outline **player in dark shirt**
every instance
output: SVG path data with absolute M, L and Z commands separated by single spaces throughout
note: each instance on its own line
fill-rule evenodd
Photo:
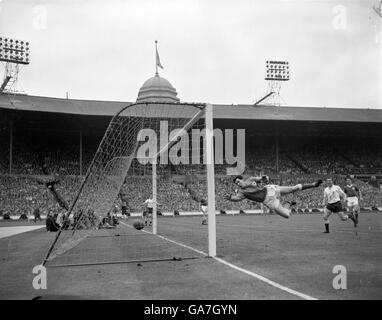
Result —
M 59 230 L 60 228 L 60 227 L 56 222 L 56 220 L 53 213 L 51 212 L 49 212 L 47 216 L 46 223 L 46 230 L 49 232 L 55 232 Z
M 34 220 L 34 221 L 36 224 L 37 220 L 42 221 L 41 217 L 40 210 L 39 208 L 35 208 L 33 212 Z
M 241 175 L 234 177 L 233 182 L 241 188 L 234 195 L 230 194 L 226 197 L 229 201 L 241 201 L 245 199 L 248 199 L 252 201 L 262 203 L 270 209 L 274 210 L 276 213 L 285 218 L 289 218 L 291 211 L 290 207 L 297 203 L 293 202 L 286 202 L 283 206 L 280 202 L 280 196 L 282 195 L 291 193 L 306 189 L 319 187 L 323 180 L 319 180 L 313 183 L 305 184 L 298 184 L 294 186 L 281 186 L 269 184 L 269 176 L 255 177 L 251 177 L 246 180 L 245 181 Z
M 344 191 L 347 197 L 346 199 L 347 207 L 354 215 L 358 225 L 358 217 L 360 210 L 359 200 L 363 200 L 361 192 L 357 186 L 352 184 L 352 180 L 348 177 L 346 180 L 346 186 L 344 187 Z

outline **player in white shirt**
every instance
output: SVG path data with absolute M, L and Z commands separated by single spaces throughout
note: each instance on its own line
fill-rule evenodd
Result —
M 146 200 L 145 200 L 144 204 L 145 206 L 145 210 L 143 211 L 143 215 L 145 223 L 146 227 L 149 220 L 150 227 L 152 224 L 152 217 L 154 205 L 154 200 L 150 198 Z
M 357 222 L 352 213 L 348 214 L 349 215 L 344 214 L 342 205 L 341 201 L 346 201 L 346 195 L 343 191 L 338 185 L 334 185 L 332 179 L 328 177 L 327 182 L 327 186 L 324 191 L 324 200 L 323 204 L 324 208 L 324 217 L 325 233 L 329 233 L 329 216 L 333 213 L 337 213 L 342 221 L 346 221 L 350 218 L 353 222 L 355 227 L 357 226 Z

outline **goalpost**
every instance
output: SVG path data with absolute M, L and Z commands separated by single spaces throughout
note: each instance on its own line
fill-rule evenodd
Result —
M 206 145 L 205 150 L 206 154 L 207 182 L 208 212 L 208 218 L 209 222 L 208 226 L 208 255 L 212 257 L 216 256 L 216 230 L 215 207 L 216 209 L 215 200 L 215 186 L 214 163 L 213 125 L 213 108 L 211 104 L 207 104 L 204 110 L 205 120 L 205 137 Z M 162 152 L 166 151 L 171 143 L 171 141 L 161 150 L 152 159 L 152 186 L 153 190 L 152 192 L 154 205 L 153 210 L 153 234 L 157 234 L 158 227 L 157 212 L 157 170 L 156 172 L 157 162 L 156 160 Z M 186 127 L 193 123 L 193 119 L 191 119 Z
M 141 235 L 148 235 L 147 231 L 143 233 L 132 228 L 129 234 L 119 234 L 121 229 L 99 230 L 102 223 L 110 214 L 112 208 L 122 196 L 128 198 L 131 206 L 138 208 L 148 189 L 146 174 L 151 170 L 151 195 L 154 202 L 152 236 L 158 234 L 158 218 L 157 201 L 161 194 L 158 190 L 158 168 L 162 177 L 173 165 L 161 161 L 184 151 L 188 155 L 182 158 L 185 163 L 189 164 L 190 159 L 203 158 L 202 169 L 198 171 L 198 164 L 185 165 L 187 174 L 205 174 L 206 191 L 208 206 L 208 256 L 216 256 L 215 195 L 213 136 L 213 113 L 212 104 L 152 102 L 142 102 L 126 106 L 113 117 L 108 127 L 78 191 L 72 200 L 69 210 L 65 214 L 65 222 L 54 238 L 43 261 L 43 265 L 57 258 L 72 255 L 71 259 L 63 260 L 69 265 L 76 265 L 76 258 L 87 264 L 92 264 L 91 259 L 84 259 L 85 255 L 98 257 L 115 250 L 116 244 L 126 246 L 118 251 L 122 255 L 127 254 L 128 245 L 134 247 L 141 242 L 120 240 Z M 192 149 L 194 141 L 182 137 L 195 129 L 204 129 L 203 147 L 196 150 Z M 105 239 L 111 237 L 114 242 L 107 245 L 103 241 L 93 244 L 85 239 Z M 109 263 L 128 262 L 129 259 L 117 259 L 113 257 L 105 262 Z M 194 209 L 198 199 L 188 197 L 188 205 Z M 168 137 L 156 139 L 158 134 L 162 134 L 163 128 L 167 129 Z M 153 250 L 160 251 L 162 247 L 152 240 L 146 241 L 153 241 Z M 142 150 L 146 151 L 142 157 Z
M 208 213 L 209 222 L 208 227 L 208 250 L 209 256 L 214 257 L 216 256 L 216 220 L 215 211 L 216 207 L 215 202 L 215 186 L 214 163 L 214 155 L 213 132 L 213 108 L 211 104 L 207 104 L 206 111 L 206 139 L 207 171 L 207 179 Z

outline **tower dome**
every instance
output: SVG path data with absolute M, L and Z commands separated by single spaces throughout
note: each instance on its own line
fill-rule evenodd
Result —
M 175 89 L 168 80 L 164 79 L 157 74 L 155 76 L 145 81 L 141 88 L 140 88 L 136 102 L 147 102 L 145 101 L 154 102 L 180 102 L 179 98 L 177 97 L 177 93 Z

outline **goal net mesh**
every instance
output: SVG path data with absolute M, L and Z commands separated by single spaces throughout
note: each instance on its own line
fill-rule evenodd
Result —
M 124 108 L 112 118 L 94 157 L 68 211 L 61 215 L 62 226 L 50 243 L 43 263 L 49 266 L 60 265 L 103 263 L 114 263 L 132 261 L 193 257 L 195 252 L 167 240 L 166 236 L 173 236 L 180 242 L 200 224 L 201 219 L 195 220 L 184 217 L 177 219 L 184 212 L 198 212 L 201 199 L 207 195 L 206 183 L 202 183 L 196 188 L 196 177 L 205 176 L 205 130 L 204 105 L 196 104 L 145 102 L 130 105 Z M 153 198 L 153 161 L 156 162 L 156 182 L 159 237 L 152 234 L 151 219 L 141 232 L 133 227 L 135 222 L 142 219 L 145 208 L 144 201 Z M 202 237 L 188 238 L 193 246 L 203 249 L 207 246 L 207 228 Z

